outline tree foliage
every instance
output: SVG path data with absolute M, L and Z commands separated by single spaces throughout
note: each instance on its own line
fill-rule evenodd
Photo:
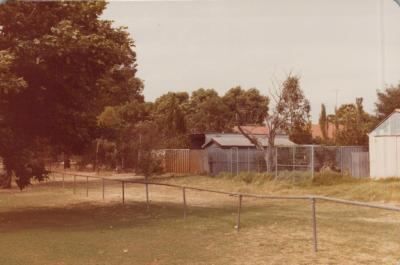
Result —
M 261 95 L 259 89 L 253 88 L 246 90 L 243 89 L 239 86 L 229 89 L 226 94 L 222 97 L 223 101 L 229 110 L 227 116 L 231 123 L 231 125 L 236 124 L 236 115 L 240 115 L 242 122 L 245 124 L 261 125 L 264 123 L 268 110 L 269 98 L 265 96 Z
M 142 87 L 141 81 L 135 77 L 136 69 L 136 53 L 132 50 L 133 42 L 123 28 L 113 28 L 110 21 L 104 21 L 99 18 L 107 3 L 100 1 L 78 2 L 25 2 L 11 1 L 0 6 L 0 51 L 8 53 L 7 58 L 12 58 L 9 68 L 18 83 L 23 81 L 26 85 L 23 89 L 13 88 L 14 94 L 8 93 L 2 101 L 3 128 L 7 128 L 9 133 L 22 144 L 15 147 L 12 155 L 2 152 L 1 154 L 9 171 L 26 180 L 22 186 L 29 183 L 29 174 L 19 174 L 20 161 L 9 162 L 9 158 L 22 157 L 24 153 L 33 153 L 33 157 L 38 156 L 37 143 L 45 143 L 66 154 L 81 153 L 98 135 L 97 117 L 106 106 L 120 105 L 132 99 L 143 100 L 141 95 Z
M 159 134 L 159 139 L 163 141 L 160 147 L 165 148 L 182 148 L 186 146 L 188 141 L 187 135 L 186 107 L 189 100 L 189 95 L 185 92 L 169 92 L 155 100 L 153 108 L 152 119 L 157 126 L 155 128 Z
M 327 140 L 328 138 L 328 128 L 329 124 L 326 111 L 326 108 L 324 104 L 321 104 L 321 110 L 319 120 L 319 125 L 321 132 L 323 140 Z
M 300 88 L 299 77 L 291 75 L 290 75 L 282 82 L 277 84 L 270 92 L 270 97 L 274 105 L 270 109 L 270 110 L 266 115 L 265 123 L 268 128 L 268 149 L 265 158 L 268 170 L 272 170 L 273 160 L 273 151 L 275 147 L 275 139 L 277 135 L 282 132 L 287 132 L 293 140 L 294 137 L 304 137 L 306 135 L 311 135 L 309 118 L 310 116 L 310 105 L 303 92 Z M 260 150 L 264 150 L 264 148 L 256 137 L 244 131 L 242 127 L 243 123 L 239 118 L 238 122 L 238 127 L 241 133 Z M 238 116 L 240 117 L 240 113 L 237 111 Z M 308 138 L 303 141 L 309 140 Z
M 300 80 L 298 76 L 289 75 L 287 79 L 284 81 L 281 95 L 282 99 L 276 107 L 281 111 L 281 116 L 284 121 L 282 128 L 289 136 L 292 141 L 299 144 L 310 144 L 312 141 L 311 127 L 310 114 L 311 109 L 310 104 L 300 87 Z
M 376 109 L 377 118 L 380 120 L 384 119 L 386 117 L 393 112 L 396 108 L 400 108 L 400 83 L 396 86 L 392 86 L 388 87 L 382 91 L 377 91 L 377 102 L 375 103 Z
M 372 127 L 375 123 L 375 119 L 369 114 L 364 111 L 363 106 L 363 98 L 357 98 L 355 103 L 351 104 L 345 104 L 341 105 L 337 111 L 336 116 L 337 121 L 339 125 L 339 129 L 337 133 L 336 142 L 339 145 L 368 145 L 368 134 Z
M 214 89 L 205 89 L 201 88 L 192 92 L 190 99 L 187 105 L 187 119 L 188 127 L 191 133 L 218 132 L 230 131 L 231 129 L 229 122 L 229 110 L 217 93 Z
M 141 144 L 141 139 L 147 136 L 146 134 L 142 134 L 139 128 L 141 123 L 150 119 L 152 105 L 151 104 L 133 100 L 125 104 L 112 107 L 108 106 L 104 110 L 98 117 L 98 123 L 101 129 L 102 140 L 104 139 L 115 143 L 116 162 L 115 163 L 118 168 L 133 168 L 137 166 L 138 162 L 137 157 L 142 147 Z

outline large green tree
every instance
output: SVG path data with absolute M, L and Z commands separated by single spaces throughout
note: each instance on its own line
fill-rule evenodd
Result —
M 111 22 L 99 18 L 106 5 L 104 1 L 72 2 L 28 2 L 10 1 L 0 6 L 0 50 L 9 54 L 13 58 L 8 68 L 18 80 L 24 80 L 26 87 L 6 96 L 7 104 L 1 107 L 3 113 L 2 125 L 22 144 L 13 150 L 13 154 L 1 153 L 7 169 L 17 175 L 22 187 L 29 183 L 30 174 L 19 174 L 16 169 L 21 166 L 16 158 L 11 164 L 6 157 L 20 157 L 24 153 L 37 153 L 38 143 L 45 143 L 66 154 L 78 154 L 98 136 L 97 116 L 102 112 L 105 106 L 124 104 L 132 99 L 141 100 L 142 83 L 135 76 L 136 71 L 134 45 L 124 28 L 113 28 Z
M 122 105 L 112 106 L 107 106 L 103 112 L 98 117 L 98 123 L 101 129 L 102 138 L 96 140 L 96 145 L 101 146 L 104 140 L 113 142 L 115 145 L 115 151 L 116 155 L 115 160 L 115 165 L 119 168 L 136 168 L 138 164 L 138 154 L 141 150 L 143 146 L 142 141 L 147 135 L 143 133 L 140 127 L 143 122 L 151 120 L 152 103 L 142 103 L 134 100 Z M 101 161 L 96 160 L 96 164 Z M 155 144 L 155 140 L 152 142 Z
M 218 94 L 214 89 L 205 89 L 201 88 L 192 92 L 190 99 L 187 105 L 187 119 L 188 127 L 191 133 L 219 132 L 230 131 L 231 129 L 229 121 L 230 114 L 228 108 Z
M 160 145 L 154 145 L 163 148 L 182 148 L 186 147 L 188 143 L 187 132 L 186 110 L 189 99 L 188 93 L 184 92 L 168 92 L 155 100 L 152 113 L 152 119 L 157 126 L 153 128 L 158 132 L 159 137 L 158 138 Z
M 303 92 L 300 87 L 300 81 L 298 76 L 288 75 L 284 81 L 277 84 L 274 88 L 270 90 L 270 97 L 273 104 L 266 115 L 265 123 L 268 128 L 268 149 L 266 153 L 265 158 L 268 170 L 272 170 L 274 162 L 273 157 L 273 151 L 275 147 L 275 139 L 278 133 L 286 132 L 291 137 L 299 135 L 308 142 L 311 135 L 309 117 L 310 119 L 310 105 Z M 242 134 L 246 137 L 260 150 L 264 150 L 264 148 L 257 138 L 242 129 L 243 122 L 239 119 L 238 122 L 238 127 Z
M 344 104 L 339 107 L 336 113 L 336 119 L 339 125 L 339 129 L 337 133 L 336 144 L 341 145 L 367 145 L 368 141 L 368 137 L 367 135 L 372 128 L 375 123 L 375 119 L 369 114 L 364 111 L 363 106 L 363 98 L 357 98 L 355 103 L 351 104 Z
M 300 86 L 300 78 L 296 76 L 290 76 L 283 82 L 281 95 L 275 98 L 281 99 L 281 101 L 277 106 L 281 112 L 281 116 L 285 121 L 282 125 L 282 130 L 286 132 L 291 140 L 296 143 L 301 144 L 312 144 L 312 139 L 310 113 L 311 109 L 310 104 L 308 100 L 305 96 L 303 91 Z
M 222 97 L 224 103 L 229 109 L 228 116 L 232 125 L 236 124 L 236 115 L 240 115 L 241 120 L 244 124 L 253 125 L 261 125 L 264 123 L 268 110 L 269 98 L 265 96 L 261 95 L 260 91 L 256 88 L 252 88 L 247 90 L 243 89 L 239 86 L 229 89 L 226 94 Z

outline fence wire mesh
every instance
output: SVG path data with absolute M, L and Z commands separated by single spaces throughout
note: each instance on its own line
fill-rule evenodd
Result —
M 205 151 L 204 158 L 207 162 L 208 166 L 208 172 L 213 175 L 224 173 L 239 174 L 245 172 L 254 172 L 259 173 L 268 172 L 277 176 L 282 172 L 295 171 L 308 172 L 311 177 L 317 172 L 328 169 L 343 174 L 347 174 L 351 173 L 354 166 L 352 160 L 352 153 L 357 153 L 366 152 L 368 148 L 359 146 L 349 147 L 303 145 L 288 147 L 276 147 L 269 150 L 267 149 L 263 151 L 252 148 L 239 148 L 235 147 L 228 149 L 210 149 Z M 268 152 L 271 152 L 272 157 L 268 160 Z

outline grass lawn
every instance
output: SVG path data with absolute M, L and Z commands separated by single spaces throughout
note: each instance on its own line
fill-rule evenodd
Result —
M 0 191 L 0 264 L 30 264 L 34 265 L 61 264 L 258 264 L 395 264 L 400 261 L 400 213 L 338 205 L 330 203 L 317 203 L 319 252 L 315 254 L 312 250 L 311 208 L 309 201 L 266 201 L 245 198 L 243 202 L 242 229 L 239 233 L 234 230 L 236 219 L 236 198 L 227 196 L 191 191 L 186 191 L 189 210 L 187 220 L 183 219 L 181 191 L 171 188 L 150 186 L 151 207 L 147 212 L 144 200 L 144 186 L 129 183 L 126 188 L 126 205 L 121 204 L 121 188 L 117 183 L 106 183 L 106 201 L 101 201 L 101 184 L 91 181 L 89 195 L 86 199 L 85 183 L 80 183 L 77 194 L 73 196 L 70 181 L 63 189 L 59 183 L 49 182 L 32 186 L 25 191 Z M 260 185 L 199 176 L 180 178 L 171 178 L 168 182 L 216 189 L 258 193 L 291 194 L 323 194 L 345 198 L 366 198 L 364 193 L 375 194 L 371 200 L 396 204 L 396 195 L 388 195 L 388 191 L 400 193 L 399 182 L 375 183 L 368 182 L 337 184 L 326 186 L 298 186 L 285 183 L 267 183 Z M 385 185 L 386 193 L 378 192 L 380 185 Z

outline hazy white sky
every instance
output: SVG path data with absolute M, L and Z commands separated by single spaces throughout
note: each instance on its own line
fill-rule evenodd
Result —
M 335 103 L 335 90 L 339 90 L 338 104 L 352 102 L 358 97 L 363 97 L 367 111 L 373 111 L 376 97 L 376 89 L 381 87 L 381 64 L 379 0 L 303 0 L 225 1 L 197 1 L 120 1 L 110 2 L 102 18 L 113 20 L 116 26 L 127 26 L 136 44 L 138 75 L 145 83 L 144 93 L 146 100 L 151 101 L 169 91 L 192 91 L 199 88 L 215 88 L 222 96 L 229 88 L 240 85 L 244 88 L 256 87 L 264 94 L 268 94 L 272 78 L 283 79 L 288 71 L 301 76 L 301 86 L 312 105 L 313 120 L 317 121 L 321 103 L 326 103 L 329 112 L 333 111 Z M 385 71 L 385 80 L 387 84 L 397 84 L 400 80 L 400 7 L 392 0 L 382 0 L 384 5 L 385 47 L 386 58 Z

